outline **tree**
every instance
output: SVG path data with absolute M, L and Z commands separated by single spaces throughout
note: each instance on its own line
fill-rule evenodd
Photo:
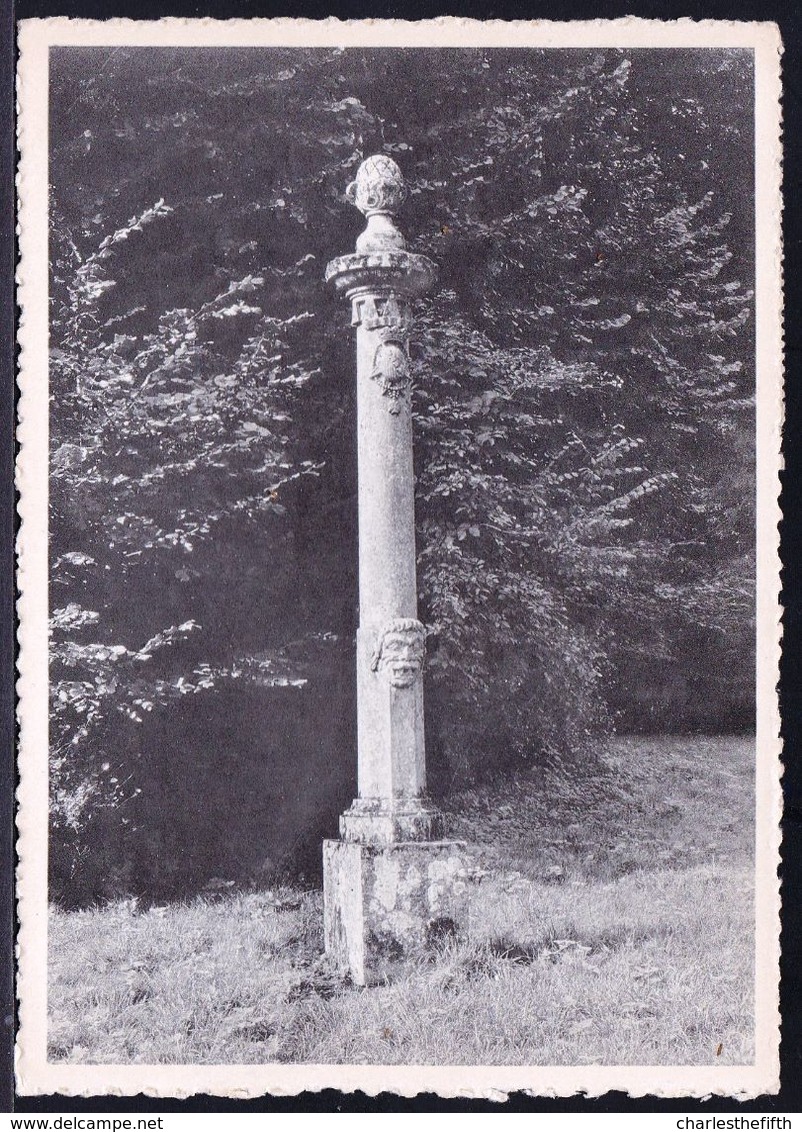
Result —
M 54 884 L 77 900 L 110 886 L 173 890 L 215 872 L 256 869 L 260 855 L 279 859 L 299 833 L 311 844 L 353 789 L 351 653 L 356 608 L 353 347 L 344 311 L 321 284 L 326 260 L 351 248 L 360 218 L 343 204 L 343 187 L 368 152 L 389 152 L 401 163 L 413 189 L 402 222 L 413 247 L 440 261 L 441 287 L 418 311 L 415 402 L 421 614 L 430 627 L 427 733 L 433 784 L 442 792 L 474 775 L 551 759 L 578 765 L 611 709 L 635 727 L 697 722 L 692 697 L 651 710 L 679 671 L 688 685 L 703 674 L 711 725 L 748 721 L 750 709 L 752 392 L 750 213 L 725 175 L 731 162 L 750 162 L 749 59 L 743 52 L 257 51 L 58 49 L 52 67 L 52 472 L 54 769 Z M 233 849 L 222 833 L 190 844 L 190 823 L 229 813 L 233 795 L 244 825 Z M 114 848 L 113 884 L 86 866 L 97 839 Z M 652 684 L 642 703 L 633 670 Z

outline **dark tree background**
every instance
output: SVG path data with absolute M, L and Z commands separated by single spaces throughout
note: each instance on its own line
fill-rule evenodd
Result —
M 220 879 L 269 877 L 288 865 L 311 867 L 355 788 L 353 637 L 357 619 L 354 361 L 347 309 L 321 281 L 327 259 L 351 250 L 362 220 L 342 195 L 360 160 L 376 151 L 393 155 L 412 186 L 401 222 L 411 246 L 440 262 L 440 288 L 419 307 L 414 349 L 420 615 L 431 628 L 426 696 L 430 781 L 434 791 L 549 761 L 578 774 L 605 730 L 741 730 L 753 727 L 753 63 L 749 51 L 59 49 L 51 51 L 51 519 L 53 896 L 74 903 L 131 890 L 162 898 Z

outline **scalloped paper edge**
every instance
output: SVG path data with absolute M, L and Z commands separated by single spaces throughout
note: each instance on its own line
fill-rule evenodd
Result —
M 17 1090 L 23 1095 L 188 1097 L 198 1093 L 233 1098 L 292 1095 L 329 1088 L 375 1094 L 388 1091 L 408 1098 L 427 1091 L 446 1097 L 484 1098 L 500 1102 L 516 1091 L 539 1097 L 599 1096 L 616 1089 L 635 1097 L 729 1097 L 739 1101 L 779 1091 L 780 823 L 782 809 L 780 720 L 777 693 L 781 647 L 780 567 L 778 530 L 783 388 L 781 189 L 781 39 L 775 23 L 702 20 L 483 21 L 446 17 L 430 20 L 163 19 L 155 21 L 56 18 L 24 20 L 19 26 L 18 137 L 21 156 L 18 173 L 20 348 L 17 484 L 21 525 L 17 544 L 19 599 L 18 717 L 20 728 L 18 811 L 18 967 L 19 1027 L 16 1051 Z M 612 1066 L 142 1065 L 63 1065 L 46 1061 L 48 663 L 47 659 L 48 275 L 47 140 L 49 47 L 66 45 L 369 46 L 748 48 L 755 52 L 756 197 L 757 489 L 757 763 L 755 1063 L 749 1066 Z

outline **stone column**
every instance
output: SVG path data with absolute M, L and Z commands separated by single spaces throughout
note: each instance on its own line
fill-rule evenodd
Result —
M 461 844 L 441 841 L 439 815 L 426 799 L 422 677 L 426 632 L 417 615 L 410 360 L 411 300 L 429 290 L 436 278 L 435 265 L 424 256 L 410 253 L 393 219 L 407 192 L 400 170 L 392 159 L 379 155 L 363 162 L 346 195 L 368 219 L 354 252 L 329 262 L 325 276 L 351 303 L 352 325 L 356 326 L 359 507 L 359 626 L 357 634 L 358 797 L 340 820 L 341 840 L 324 842 L 325 933 L 327 950 L 357 983 L 371 982 L 386 975 L 389 963 L 421 948 L 432 935 L 458 929 L 465 916 L 466 889 Z

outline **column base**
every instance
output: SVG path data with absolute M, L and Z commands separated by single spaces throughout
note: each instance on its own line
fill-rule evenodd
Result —
M 390 845 L 369 845 L 351 841 L 323 841 L 324 883 L 324 930 L 326 951 L 339 969 L 349 973 L 353 982 L 363 986 L 385 981 L 406 962 L 420 957 L 448 936 L 461 937 L 467 932 L 469 888 L 468 859 L 463 841 L 400 842 Z
M 375 846 L 390 846 L 400 842 L 429 842 L 441 840 L 443 831 L 442 817 L 436 809 L 419 798 L 386 800 L 381 798 L 357 798 L 340 817 L 340 834 L 344 841 Z

